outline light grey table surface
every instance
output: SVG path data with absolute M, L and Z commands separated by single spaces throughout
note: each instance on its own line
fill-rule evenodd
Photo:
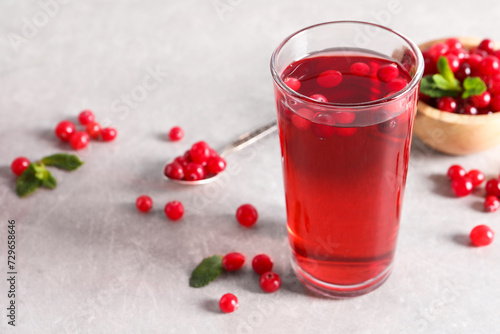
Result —
M 204 139 L 216 148 L 276 116 L 268 61 L 274 48 L 289 34 L 308 25 L 325 21 L 351 19 L 372 21 L 390 26 L 419 43 L 430 39 L 454 35 L 485 36 L 500 40 L 499 2 L 397 1 L 398 12 L 387 15 L 392 5 L 386 1 L 271 1 L 255 0 L 161 1 L 151 0 L 95 1 L 44 0 L 38 1 L 2 1 L 0 12 L 0 333 L 500 333 L 500 241 L 484 248 L 467 247 L 464 240 L 472 227 L 483 222 L 500 231 L 499 215 L 481 212 L 482 199 L 478 194 L 461 199 L 452 198 L 444 173 L 453 162 L 484 170 L 490 178 L 500 172 L 500 148 L 467 157 L 441 156 L 414 140 L 394 272 L 380 289 L 359 298 L 337 301 L 314 297 L 305 292 L 291 271 L 285 223 L 285 207 L 277 134 L 272 135 L 253 147 L 227 157 L 234 173 L 216 184 L 203 187 L 183 187 L 162 180 L 161 167 L 166 160 L 184 151 L 193 142 Z M 40 190 L 23 200 L 14 195 L 15 179 L 8 166 L 20 154 L 35 160 L 58 151 L 73 152 L 55 138 L 52 130 L 61 119 L 73 119 L 84 108 L 93 109 L 99 121 L 115 126 L 120 133 L 113 143 L 93 143 L 78 154 L 86 164 L 74 173 L 55 172 L 59 185 L 54 191 Z M 251 269 L 222 277 L 203 289 L 188 288 L 189 273 L 204 256 L 240 250 L 250 258 L 261 251 L 270 254 L 285 283 L 277 294 L 263 294 Z M 15 328 L 7 325 L 7 220 L 17 220 L 17 316 Z M 246 201 L 255 204 L 261 216 L 256 229 L 240 228 L 234 218 L 235 209 Z M 168 222 L 162 210 L 166 201 L 182 200 L 187 210 L 179 223 Z M 226 291 L 238 295 L 241 307 L 233 314 L 220 314 L 216 302 Z M 139 214 L 134 205 L 137 195 L 148 194 L 155 200 L 153 213 Z M 165 140 L 169 128 L 180 124 L 187 134 L 179 144 Z

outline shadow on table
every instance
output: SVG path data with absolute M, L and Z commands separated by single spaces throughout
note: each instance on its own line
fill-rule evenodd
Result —
M 433 192 L 437 194 L 445 197 L 452 198 L 457 197 L 453 195 L 452 189 L 450 183 L 450 181 L 446 175 L 442 174 L 432 174 L 431 173 L 430 178 L 434 183 L 434 185 Z
M 472 247 L 471 243 L 470 242 L 469 236 L 465 234 L 455 233 L 457 234 L 452 234 L 450 237 L 453 242 L 462 246 Z

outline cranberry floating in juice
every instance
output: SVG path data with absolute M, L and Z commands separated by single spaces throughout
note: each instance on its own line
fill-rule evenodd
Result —
M 353 47 L 349 36 L 371 24 L 355 22 L 333 22 L 308 28 L 286 39 L 273 56 L 272 65 L 278 114 L 287 212 L 287 224 L 295 271 L 301 281 L 312 290 L 334 297 L 354 296 L 371 291 L 383 283 L 390 273 L 396 245 L 409 157 L 418 83 L 423 71 L 422 59 L 417 47 L 403 37 L 378 25 L 368 28 L 378 30 L 381 37 L 395 39 L 386 46 L 372 42 L 369 48 Z M 328 34 L 337 38 L 327 39 Z

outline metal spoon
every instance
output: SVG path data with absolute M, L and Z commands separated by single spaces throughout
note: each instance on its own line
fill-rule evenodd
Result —
M 231 153 L 242 149 L 250 145 L 272 133 L 277 130 L 278 127 L 275 119 L 271 121 L 262 126 L 250 132 L 244 134 L 239 137 L 221 150 L 218 154 L 222 157 L 225 157 Z M 164 173 L 166 165 L 172 162 L 173 160 L 166 163 L 163 167 L 162 172 L 164 179 L 166 179 L 180 184 L 187 185 L 196 185 L 207 184 L 212 182 L 216 180 L 220 174 L 225 173 L 223 172 L 218 174 L 204 179 L 194 181 L 184 180 L 180 180 L 168 178 Z

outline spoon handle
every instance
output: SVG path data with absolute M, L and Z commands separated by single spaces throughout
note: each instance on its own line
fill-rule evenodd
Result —
M 231 143 L 227 146 L 220 152 L 220 156 L 225 156 L 231 153 L 239 150 L 250 145 L 272 133 L 277 130 L 278 126 L 276 120 L 271 120 L 273 121 L 268 122 L 262 126 L 250 132 L 243 134 L 238 139 Z

